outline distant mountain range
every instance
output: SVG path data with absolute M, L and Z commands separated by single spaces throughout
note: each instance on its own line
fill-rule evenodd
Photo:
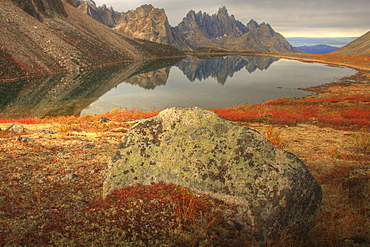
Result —
M 296 52 L 312 53 L 315 54 L 325 54 L 329 53 L 338 49 L 339 48 L 331 46 L 325 45 L 317 45 L 313 46 L 304 46 L 294 47 Z
M 253 19 L 246 25 L 235 19 L 233 15 L 230 16 L 225 6 L 221 6 L 216 14 L 211 15 L 201 12 L 195 13 L 193 10 L 189 11 L 184 20 L 175 27 L 170 26 L 164 10 L 155 8 L 151 5 L 144 5 L 124 13 L 119 13 L 105 6 L 97 7 L 93 1 L 73 0 L 75 6 L 86 14 L 106 25 L 126 35 L 131 38 L 138 38 L 170 45 L 182 50 L 194 50 L 200 47 L 211 47 L 230 50 L 247 50 L 265 52 L 292 52 L 293 48 L 285 39 L 282 35 L 274 31 L 270 25 L 265 23 L 258 24 Z
M 287 37 L 286 39 L 293 47 L 310 46 L 320 45 L 321 44 L 339 48 L 349 43 L 358 38 L 359 37 Z

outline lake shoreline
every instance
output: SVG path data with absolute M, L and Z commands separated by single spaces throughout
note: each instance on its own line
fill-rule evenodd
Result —
M 330 100 L 330 98 L 335 98 L 339 93 L 343 94 L 339 97 L 343 98 L 350 97 L 355 97 L 355 95 L 370 95 L 369 87 L 368 84 L 370 81 L 369 73 L 366 71 L 359 71 L 358 69 L 356 74 L 348 77 L 344 77 L 335 82 L 325 83 L 321 85 L 311 87 L 303 88 L 297 88 L 300 90 L 312 92 L 313 94 L 296 98 L 289 98 L 293 101 L 303 100 L 308 99 L 315 99 Z M 42 123 L 42 119 L 46 118 L 49 123 L 53 118 L 58 119 L 58 116 L 48 116 L 43 118 L 35 117 L 30 117 L 33 119 L 39 119 Z M 153 114 L 153 111 L 145 111 L 134 109 L 130 110 L 131 111 L 136 111 L 138 116 L 146 112 L 149 114 Z M 4 122 L 15 122 L 12 120 L 20 120 L 23 118 L 0 118 Z M 237 105 L 232 107 L 219 108 L 215 109 L 208 109 L 216 111 L 222 109 L 231 109 L 241 107 L 244 105 Z M 104 113 L 98 114 L 94 114 L 94 117 L 104 116 L 104 115 L 114 111 L 117 109 L 113 109 L 112 111 Z M 267 104 L 265 103 L 259 103 L 257 104 L 245 104 L 251 107 Z M 280 97 L 266 102 L 271 105 L 274 101 L 279 101 Z M 71 116 L 72 117 L 79 118 L 83 118 L 84 115 L 78 116 Z M 159 111 L 155 109 L 154 114 L 158 113 Z M 62 118 L 67 116 L 59 116 Z M 352 85 L 357 85 L 353 88 Z M 85 114 L 89 116 L 92 114 Z
M 220 51 L 216 50 L 212 52 L 187 52 L 184 54 L 195 56 L 201 58 L 208 58 L 212 57 L 233 55 L 248 56 L 263 56 L 280 58 L 287 59 L 296 60 L 304 62 L 313 62 L 322 63 L 335 66 L 343 66 L 367 72 L 367 76 L 370 77 L 370 57 L 366 56 L 354 56 L 340 55 L 322 54 L 300 53 L 286 53 L 266 52 L 238 51 L 234 52 L 230 51 Z
M 367 76 L 370 77 L 370 59 L 369 57 L 337 55 L 323 54 L 297 53 L 283 53 L 244 51 L 227 51 L 213 50 L 213 52 L 184 51 L 184 56 L 161 57 L 144 60 L 142 61 L 149 61 L 159 59 L 170 59 L 183 58 L 188 55 L 204 59 L 209 58 L 224 56 L 231 56 L 235 55 L 244 56 L 262 56 L 280 58 L 284 59 L 297 60 L 303 62 L 316 62 L 330 65 L 335 66 L 343 66 L 367 72 Z M 56 73 L 37 75 L 32 75 L 20 77 L 10 78 L 0 78 L 0 83 L 4 82 L 8 82 L 25 79 L 31 79 L 37 77 L 48 76 L 60 74 L 68 72 L 72 73 L 77 71 L 60 71 L 60 73 Z M 116 63 L 114 62 L 107 64 L 91 67 L 87 67 L 80 71 L 81 72 L 113 65 L 128 64 L 141 61 L 125 61 Z
M 242 104 L 257 104 L 278 98 L 297 98 L 312 94 L 299 88 L 314 86 L 356 73 L 354 69 L 341 67 L 337 68 L 328 66 L 318 63 L 304 63 L 292 60 L 261 56 L 234 56 L 218 57 L 211 59 L 200 59 L 189 56 L 183 59 L 175 59 L 149 60 L 144 62 L 104 67 L 80 73 L 64 74 L 48 77 L 43 77 L 0 84 L 3 96 L 0 103 L 3 107 L 0 114 L 4 118 L 38 117 L 42 118 L 47 116 L 70 115 L 102 114 L 116 108 L 139 109 L 143 111 L 149 111 L 153 109 L 161 110 L 171 106 L 196 106 L 206 109 L 213 109 L 230 107 Z

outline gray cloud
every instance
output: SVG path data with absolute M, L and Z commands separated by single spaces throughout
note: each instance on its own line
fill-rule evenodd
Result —
M 369 15 L 370 4 L 369 0 L 307 0 L 261 0 L 257 1 L 247 0 L 202 0 L 204 1 L 194 0 L 177 1 L 169 0 L 152 0 L 150 3 L 155 7 L 160 8 L 164 8 L 168 16 L 171 25 L 175 27 L 192 8 L 195 12 L 202 11 L 211 14 L 215 13 L 222 4 L 227 7 L 229 14 L 233 14 L 237 19 L 246 24 L 251 18 L 259 22 L 270 23 L 274 30 L 281 33 L 286 36 L 359 36 L 370 30 L 370 13 Z M 104 3 L 109 6 L 113 6 L 115 10 L 123 12 L 134 9 L 149 1 L 135 0 L 130 1 L 116 0 L 95 0 L 96 4 L 100 5 Z

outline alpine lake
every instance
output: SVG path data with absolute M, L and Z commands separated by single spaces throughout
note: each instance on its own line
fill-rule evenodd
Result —
M 306 96 L 312 93 L 301 89 L 335 81 L 342 77 L 354 75 L 356 70 L 344 67 L 332 67 L 318 63 L 307 63 L 296 61 L 269 57 L 253 56 L 229 56 L 204 59 L 189 56 L 184 58 L 178 58 L 154 60 L 108 66 L 86 71 L 69 74 L 60 74 L 51 76 L 0 83 L 0 118 L 9 118 L 42 117 L 48 116 L 71 115 L 81 116 L 88 114 L 94 115 L 104 113 L 114 109 L 161 110 L 165 108 L 177 106 L 196 106 L 206 109 L 225 108 L 246 103 L 251 104 L 256 104 L 279 98 L 296 98 Z

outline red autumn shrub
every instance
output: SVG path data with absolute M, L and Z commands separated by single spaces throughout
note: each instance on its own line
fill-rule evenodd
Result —
M 364 119 L 370 119 L 370 113 L 369 109 L 368 109 L 364 106 L 360 107 L 356 106 L 352 106 L 354 107 L 351 107 L 342 111 L 341 113 L 344 118 L 349 118 L 349 119 L 353 118 Z
M 0 123 L 13 123 L 17 122 L 23 124 L 38 124 L 42 122 L 42 120 L 37 118 L 33 118 L 17 119 L 12 119 L 0 118 Z

